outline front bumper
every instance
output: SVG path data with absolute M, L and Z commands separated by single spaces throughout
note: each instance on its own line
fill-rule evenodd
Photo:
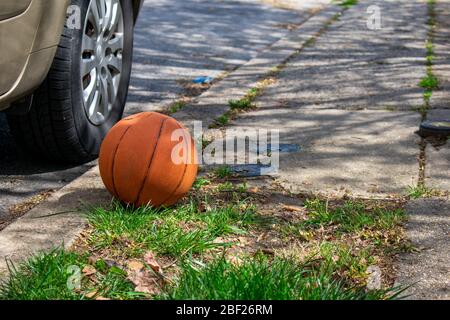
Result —
M 52 63 L 65 21 L 69 0 L 12 0 L 18 3 L 15 8 L 11 1 L 12 13 L 16 8 L 16 15 L 12 17 L 4 16 L 0 23 L 0 111 L 6 109 L 10 103 L 30 93 L 42 83 Z M 20 10 L 20 4 L 26 5 L 25 10 Z M 10 0 L 0 0 L 6 3 Z

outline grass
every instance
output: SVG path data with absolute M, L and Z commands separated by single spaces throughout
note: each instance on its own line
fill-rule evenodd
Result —
M 307 40 L 304 45 L 306 47 L 310 47 L 314 45 L 316 43 L 317 39 L 315 38 L 311 38 Z
M 217 177 L 222 179 L 229 178 L 233 175 L 233 173 L 232 169 L 228 166 L 221 166 L 216 169 L 215 170 L 214 172 Z
M 263 87 L 267 85 L 264 81 L 261 81 L 258 85 L 260 86 L 253 88 L 248 91 L 244 97 L 238 100 L 229 100 L 228 105 L 229 103 L 229 107 L 233 110 L 243 110 L 250 109 L 255 107 L 253 103 L 256 98 L 260 95 L 263 89 Z
M 227 181 L 223 183 L 222 183 L 217 186 L 217 190 L 220 192 L 228 192 L 243 193 L 247 192 L 248 187 L 246 183 L 243 183 L 235 185 L 228 181 Z
M 202 150 L 206 149 L 213 141 L 214 140 L 206 139 L 203 137 L 202 136 L 201 142 Z
M 439 86 L 439 82 L 436 76 L 431 73 L 433 72 L 430 72 L 420 81 L 419 86 L 425 89 L 429 92 L 434 90 L 438 88 Z
M 105 266 L 102 271 L 97 271 L 89 277 L 83 276 L 81 271 L 89 263 L 87 256 L 71 252 L 67 252 L 61 249 L 56 249 L 50 252 L 39 254 L 16 267 L 10 265 L 10 275 L 4 282 L 0 284 L 0 300 L 83 300 L 88 299 L 89 293 L 95 292 L 95 296 L 100 296 L 104 298 L 119 299 L 129 299 L 142 297 L 142 295 L 134 291 L 134 287 L 127 279 L 126 273 L 117 267 L 111 267 Z M 68 283 L 76 284 L 80 278 L 80 287 L 76 288 L 77 286 L 70 287 Z M 91 279 L 95 278 L 95 284 Z M 78 271 L 80 277 L 76 276 Z M 75 278 L 75 282 L 70 281 Z
M 420 87 L 424 88 L 423 97 L 425 104 L 417 110 L 422 114 L 422 118 L 426 118 L 426 114 L 430 107 L 430 103 L 433 93 L 433 91 L 439 88 L 439 82 L 438 78 L 434 74 L 433 70 L 434 54 L 434 44 L 433 44 L 435 29 L 436 19 L 435 4 L 435 0 L 428 0 L 428 14 L 429 16 L 428 21 L 429 29 L 428 34 L 428 38 L 426 44 L 426 61 L 427 71 L 425 76 L 420 80 L 419 85 Z
M 358 2 L 358 0 L 336 0 L 338 1 L 334 1 L 334 2 L 343 7 L 348 8 L 352 6 L 357 4 Z
M 412 199 L 427 198 L 435 196 L 439 196 L 440 194 L 439 190 L 434 190 L 436 189 L 429 188 L 424 185 L 420 184 L 422 185 L 413 186 L 409 186 L 407 190 L 408 197 Z
M 405 216 L 404 211 L 400 209 L 392 210 L 377 208 L 367 210 L 364 204 L 352 201 L 346 201 L 343 205 L 336 208 L 329 208 L 326 202 L 319 200 L 310 200 L 304 205 L 309 209 L 308 219 L 303 224 L 303 226 L 316 227 L 331 225 L 336 226 L 336 232 L 343 233 L 357 232 L 367 228 L 386 229 L 390 229 L 402 222 Z
M 427 66 L 431 66 L 433 65 L 434 57 L 434 46 L 432 41 L 428 40 L 427 41 L 426 46 L 427 54 L 426 58 L 427 64 Z
M 390 293 L 386 291 L 366 291 L 364 287 L 359 288 L 349 287 L 343 281 L 337 280 L 333 277 L 333 270 L 327 266 L 315 267 L 312 263 L 300 264 L 294 260 L 279 258 L 271 260 L 263 256 L 250 259 L 246 259 L 240 263 L 232 263 L 223 258 L 218 259 L 207 265 L 191 263 L 184 265 L 178 284 L 170 288 L 157 298 L 162 299 L 170 299 L 174 300 L 185 299 L 214 300 L 336 300 L 387 299 Z
M 88 216 L 89 222 L 93 229 L 89 242 L 93 248 L 115 250 L 121 254 L 131 257 L 137 257 L 141 255 L 147 250 L 151 250 L 159 254 L 177 257 L 193 254 L 200 253 L 213 248 L 228 245 L 224 243 L 218 243 L 214 241 L 217 237 L 229 234 L 242 234 L 253 222 L 255 218 L 254 212 L 250 207 L 242 210 L 244 204 L 227 206 L 220 208 L 213 208 L 208 212 L 199 212 L 195 204 L 191 203 L 174 209 L 157 210 L 150 208 L 132 209 L 116 204 L 112 210 L 97 209 Z
M 364 233 L 375 229 L 381 233 L 388 233 L 403 220 L 403 212 L 372 207 L 368 209 L 363 203 L 349 201 L 331 206 L 326 202 L 318 200 L 305 201 L 309 219 L 295 224 L 283 224 L 292 228 L 279 228 L 276 234 L 266 228 L 282 222 L 274 217 L 256 214 L 257 207 L 254 203 L 234 197 L 248 188 L 245 183 L 234 185 L 228 182 L 218 184 L 200 177 L 196 182 L 198 193 L 206 204 L 201 210 L 195 197 L 177 207 L 157 210 L 150 208 L 133 209 L 114 203 L 110 209 L 96 209 L 88 215 L 90 229 L 76 253 L 58 249 L 46 254 L 41 254 L 12 269 L 10 278 L 0 286 L 0 299 L 81 299 L 109 298 L 114 299 L 132 299 L 149 298 L 148 294 L 136 292 L 135 285 L 128 280 L 126 265 L 131 261 L 141 261 L 147 252 L 155 253 L 156 259 L 166 259 L 160 264 L 169 266 L 175 263 L 174 267 L 164 267 L 163 281 L 153 297 L 157 299 L 306 299 L 312 300 L 331 299 L 386 299 L 397 298 L 401 291 L 385 285 L 386 290 L 366 290 L 367 267 L 379 264 L 386 247 L 378 247 L 369 241 Z M 281 251 L 265 255 L 248 241 L 262 236 L 270 232 L 269 238 L 262 237 L 268 245 L 285 231 L 288 235 L 282 243 L 288 244 L 300 240 L 308 241 L 306 254 L 283 255 Z M 88 265 L 94 273 L 82 274 L 80 288 L 73 290 L 66 286 L 74 270 L 83 270 Z M 347 243 L 344 238 L 318 236 L 317 230 L 327 230 L 363 240 L 359 244 L 353 241 Z M 207 198 L 219 190 L 231 191 L 221 194 L 234 201 L 224 200 L 221 206 Z
M 436 13 L 435 8 L 436 0 L 428 0 L 428 5 L 429 17 L 427 22 L 430 27 L 433 28 L 436 24 Z
M 184 108 L 186 106 L 186 102 L 182 100 L 177 100 L 179 101 L 176 101 L 170 105 L 169 110 L 168 109 L 169 114 L 172 114 L 177 112 Z
M 216 119 L 216 121 L 219 125 L 224 126 L 228 124 L 230 120 L 230 116 L 228 114 L 224 114 L 222 115 Z
M 253 107 L 252 101 L 248 98 L 246 97 L 239 100 L 229 100 L 228 105 L 229 103 L 229 107 L 233 110 L 242 110 L 249 109 Z
M 331 269 L 330 272 L 336 273 L 346 274 L 345 277 L 364 283 L 368 267 L 376 262 L 369 249 L 367 248 L 359 251 L 355 255 L 353 248 L 351 246 L 344 244 L 338 244 L 331 242 L 327 242 L 325 241 L 319 245 L 317 256 L 321 258 L 323 266 L 327 266 L 325 268 Z
M 274 81 L 271 77 L 258 82 L 257 86 L 249 90 L 243 98 L 237 100 L 233 99 L 229 100 L 228 104 L 231 109 L 216 119 L 215 120 L 216 125 L 212 125 L 213 128 L 217 125 L 221 126 L 225 126 L 229 124 L 230 119 L 234 118 L 240 112 L 255 108 L 254 102 L 259 95 L 263 92 L 264 88 Z
M 195 180 L 193 187 L 196 191 L 197 190 L 201 189 L 203 187 L 211 184 L 211 181 L 205 178 L 201 177 Z
M 250 189 L 244 181 L 230 181 L 231 171 L 229 166 L 218 167 L 215 173 L 197 179 L 190 197 L 176 207 L 157 209 L 147 207 L 135 209 L 114 203 L 107 208 L 99 208 L 87 213 L 89 227 L 70 251 L 56 249 L 49 253 L 42 253 L 11 269 L 10 278 L 0 285 L 0 299 L 32 300 L 67 299 L 234 299 L 389 299 L 398 298 L 401 290 L 393 288 L 392 267 L 395 256 L 404 248 L 405 243 L 401 225 L 405 216 L 400 207 L 403 202 L 381 203 L 377 201 L 305 200 L 302 207 L 282 205 L 294 200 L 291 196 L 280 196 L 279 203 L 273 203 L 272 195 L 279 190 Z M 381 268 L 382 285 L 380 290 L 367 290 L 371 266 Z M 74 290 L 67 286 L 78 271 L 80 286 Z
M 218 185 L 218 190 L 222 192 L 229 192 L 234 190 L 234 185 L 230 182 L 226 181 L 228 182 L 223 183 Z

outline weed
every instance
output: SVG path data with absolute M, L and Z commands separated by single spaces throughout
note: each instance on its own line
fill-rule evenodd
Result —
M 420 185 L 414 186 L 410 186 L 407 188 L 407 192 L 408 196 L 412 199 L 427 198 L 435 196 L 439 196 L 440 194 L 439 190 L 434 190 L 436 189 L 429 188 L 424 185 Z
M 196 190 L 198 190 L 205 186 L 210 185 L 211 183 L 211 181 L 202 177 L 199 177 L 194 183 L 193 188 Z
M 427 90 L 426 93 L 431 94 L 431 91 L 437 89 L 439 86 L 439 82 L 436 76 L 430 72 L 420 81 L 419 86 Z
M 358 2 L 358 0 L 339 0 L 334 2 L 336 3 L 343 7 L 348 8 L 352 6 L 357 4 Z
M 218 190 L 222 192 L 229 192 L 234 190 L 234 187 L 232 183 L 227 181 L 228 182 L 223 183 L 219 185 L 218 186 Z
M 233 174 L 233 173 L 232 169 L 228 166 L 221 166 L 216 169 L 215 170 L 215 175 L 219 178 L 223 179 L 226 178 L 230 178 Z
M 239 100 L 229 100 L 228 105 L 229 103 L 229 107 L 233 110 L 242 110 L 249 109 L 253 107 L 252 101 L 248 98 L 243 98 Z
M 186 106 L 186 102 L 182 100 L 177 100 L 179 101 L 176 101 L 170 105 L 169 110 L 168 110 L 170 114 L 176 113 L 177 112 L 184 108 Z
M 216 122 L 222 126 L 224 126 L 228 124 L 230 120 L 230 118 L 228 114 L 224 114 L 222 115 L 216 119 Z

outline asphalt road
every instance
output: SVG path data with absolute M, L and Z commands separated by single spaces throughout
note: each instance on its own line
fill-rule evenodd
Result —
M 208 76 L 215 77 L 224 71 L 233 69 L 254 57 L 257 53 L 288 33 L 287 25 L 298 23 L 306 17 L 306 12 L 279 9 L 269 5 L 263 5 L 259 0 L 148 0 L 145 4 L 136 28 L 135 43 L 135 61 L 126 113 L 153 110 L 167 104 L 185 92 L 180 80 L 189 81 L 198 76 Z M 3 222 L 14 218 L 10 208 L 16 207 L 18 213 L 28 206 L 20 204 L 39 201 L 36 195 L 60 188 L 79 176 L 96 163 L 92 163 L 77 167 L 66 167 L 43 163 L 21 154 L 10 135 L 4 116 L 0 113 L 0 230 Z

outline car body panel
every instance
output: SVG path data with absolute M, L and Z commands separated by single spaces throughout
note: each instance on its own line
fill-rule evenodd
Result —
M 10 18 L 18 15 L 22 13 L 28 8 L 31 3 L 31 0 L 4 0 L 0 1 L 0 20 L 2 20 Z
M 0 68 L 2 72 L 0 78 L 0 110 L 6 108 L 8 104 L 28 94 L 42 83 L 51 65 L 60 37 L 66 17 L 69 0 L 33 0 L 26 6 L 26 2 L 19 0 L 17 8 L 11 5 L 6 7 L 10 8 L 10 12 L 19 12 L 18 15 L 0 21 Z M 7 4 L 11 1 L 6 0 Z
M 44 80 L 51 66 L 64 25 L 70 0 L 0 0 L 0 71 L 0 111 L 7 109 L 11 103 L 32 93 Z M 140 0 L 132 0 L 134 13 L 136 19 L 144 1 Z

